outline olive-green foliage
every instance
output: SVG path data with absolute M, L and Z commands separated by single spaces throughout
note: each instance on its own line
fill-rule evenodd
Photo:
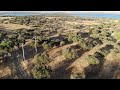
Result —
M 45 38 L 41 36 L 37 36 L 36 39 L 39 41 L 41 41 Z
M 83 38 L 82 39 L 81 35 L 75 33 L 73 38 L 72 41 L 75 42 L 81 41 Z
M 77 42 L 82 40 L 80 39 L 83 39 L 80 34 L 76 33 L 69 33 L 68 36 L 68 41 L 71 42 Z
M 65 41 L 61 41 L 60 44 L 60 46 L 65 45 Z
M 70 48 L 67 48 L 62 50 L 62 55 L 67 59 L 74 59 L 78 57 L 78 55 L 75 50 Z
M 102 49 L 98 50 L 97 52 L 103 55 L 104 57 L 107 56 L 108 52 L 109 54 L 109 51 Z
M 71 32 L 69 33 L 68 34 L 68 41 L 71 42 L 72 42 L 74 35 L 75 34 Z
M 97 29 L 93 29 L 89 32 L 91 32 L 90 37 L 95 38 L 95 39 L 99 38 L 99 34 L 101 33 L 101 30 Z
M 1 32 L 0 33 L 0 38 L 2 38 L 4 34 Z
M 85 79 L 86 75 L 83 73 L 79 73 L 75 74 L 71 74 L 70 79 Z
M 47 66 L 46 67 L 46 63 L 50 62 L 49 61 L 49 55 L 45 52 L 41 53 L 43 54 L 38 54 L 33 58 L 38 61 L 37 62 L 37 63 L 32 70 L 33 77 L 36 79 L 46 79 L 50 78 L 51 74 L 51 68 Z
M 120 46 L 118 45 L 114 46 L 114 48 L 110 51 L 113 52 L 115 54 L 116 53 L 120 53 Z
M 116 34 L 114 36 L 116 40 L 120 40 L 120 32 L 116 32 L 118 33 L 114 33 Z
M 43 54 L 37 54 L 35 59 L 36 59 L 38 63 L 44 64 L 48 62 L 49 60 L 49 55 L 45 52 L 41 53 Z
M 84 39 L 81 39 L 81 41 L 79 41 L 79 45 L 82 49 L 86 51 L 87 50 L 89 50 L 93 47 L 92 44 L 87 43 Z
M 6 36 L 8 34 L 2 31 L 0 31 L 0 41 L 2 41 Z
M 73 28 L 76 29 L 80 29 L 84 26 L 82 25 L 74 25 Z
M 111 32 L 110 32 L 106 30 L 92 30 L 95 32 L 91 32 L 93 33 L 89 36 L 95 39 L 99 39 L 100 40 L 104 43 L 108 41 L 112 41 L 113 39 L 111 36 Z
M 49 79 L 50 78 L 51 70 L 50 68 L 46 66 L 41 64 L 42 65 L 37 64 L 39 65 L 34 65 L 36 66 L 32 69 L 33 77 L 36 79 Z
M 85 61 L 86 59 L 90 65 L 100 64 L 98 63 L 100 63 L 98 59 L 91 55 L 87 55 L 89 56 L 85 57 Z
M 14 43 L 11 41 L 6 39 L 4 40 L 0 43 L 0 48 L 8 51 L 14 47 Z
M 51 44 L 49 42 L 49 44 L 46 42 L 45 41 L 42 45 L 42 47 L 46 50 L 48 50 L 52 48 Z

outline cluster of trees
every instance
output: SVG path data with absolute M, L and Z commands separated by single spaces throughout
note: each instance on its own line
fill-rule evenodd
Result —
M 20 33 L 22 32 L 15 33 L 11 33 L 10 35 L 6 33 L 3 33 L 2 31 L 1 35 L 0 39 L 1 37 L 0 42 L 0 49 L 1 51 L 9 53 L 10 52 L 11 53 L 14 49 L 15 51 L 15 47 L 19 47 L 18 48 L 22 47 L 22 49 L 24 49 L 23 45 L 24 45 L 26 41 L 25 40 L 24 34 Z
M 83 39 L 80 34 L 71 32 L 67 34 L 69 35 L 66 37 L 68 37 L 68 41 L 71 42 L 77 42 L 83 40 Z
M 43 54 L 37 54 L 34 59 L 38 62 L 36 64 L 32 69 L 32 73 L 34 78 L 37 79 L 49 79 L 51 77 L 51 73 L 52 71 L 50 67 L 45 65 L 47 64 L 46 63 L 50 62 L 49 61 L 49 55 L 45 52 L 41 53 Z
M 118 31 L 117 31 L 114 36 L 114 37 L 116 40 L 120 40 L 120 32 Z
M 15 24 L 19 24 L 24 25 L 22 24 L 27 25 L 35 25 L 39 26 L 47 21 L 47 18 L 46 18 L 42 16 L 36 17 L 38 16 L 21 16 L 23 17 L 19 16 L 15 16 L 17 17 L 11 19 L 10 21 L 9 19 L 9 22 Z
M 84 38 L 78 33 L 69 33 L 68 36 L 68 41 L 71 42 L 78 42 L 80 47 L 84 50 L 89 50 L 94 47 L 97 43 L 97 41 L 93 38 L 88 38 L 86 41 L 85 38 Z
M 113 41 L 113 37 L 111 36 L 111 32 L 108 30 L 102 29 L 104 28 L 100 26 L 99 29 L 94 28 L 90 28 L 89 30 L 90 34 L 90 38 L 91 36 L 92 38 L 100 40 L 103 44 L 104 43 L 108 41 Z

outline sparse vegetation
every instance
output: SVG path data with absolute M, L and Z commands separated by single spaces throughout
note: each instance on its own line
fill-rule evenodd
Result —
M 55 14 L 57 15 L 44 15 L 22 16 L 0 16 L 0 78 L 8 77 L 9 76 L 13 78 L 24 79 L 24 78 L 37 79 L 65 78 L 76 79 L 97 78 L 101 78 L 103 73 L 107 74 L 107 71 L 112 72 L 107 68 L 112 66 L 106 66 L 107 64 L 112 65 L 108 63 L 114 62 L 115 63 L 120 59 L 119 54 L 120 56 L 120 37 L 119 24 L 120 20 L 118 19 L 110 19 L 93 17 L 82 17 L 63 15 Z M 11 70 L 11 74 L 7 74 L 4 68 L 8 67 Z M 115 75 L 110 75 L 111 77 L 110 78 Z M 117 66 L 119 69 L 119 64 Z M 2 74 L 5 74 L 3 77 Z M 93 74 L 96 73 L 97 71 L 97 74 Z M 87 73 L 92 73 L 90 74 Z

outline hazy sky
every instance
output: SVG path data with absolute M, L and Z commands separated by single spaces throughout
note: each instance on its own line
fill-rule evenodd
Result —
M 17 13 L 21 14 L 19 13 L 24 14 L 22 13 L 29 14 L 33 14 L 46 13 L 63 13 L 76 14 L 82 13 L 85 14 L 115 14 L 120 15 L 120 11 L 0 11 L 0 14 L 8 14 L 10 13 L 15 14 L 19 14 Z

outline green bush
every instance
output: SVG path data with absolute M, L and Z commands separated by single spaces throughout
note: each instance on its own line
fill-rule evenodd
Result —
M 49 55 L 45 52 L 41 53 L 43 54 L 37 54 L 34 58 L 37 62 L 37 64 L 33 67 L 32 72 L 34 78 L 39 79 L 46 79 L 50 78 L 51 73 L 52 71 L 50 67 L 46 66 L 46 63 L 48 63 L 50 59 L 49 60 Z
M 41 53 L 43 54 L 37 54 L 36 57 L 38 63 L 44 64 L 48 62 L 49 62 L 49 55 L 45 52 Z
M 49 79 L 51 76 L 51 69 L 50 68 L 46 66 L 41 64 L 42 65 L 35 65 L 35 66 L 32 70 L 33 77 L 36 79 Z
M 86 45 L 88 44 L 83 40 L 81 40 L 80 42 L 79 40 L 79 45 L 84 51 L 92 49 L 91 48 L 91 44 Z
M 104 56 L 106 56 L 109 52 L 109 51 L 102 49 L 101 49 L 96 52 L 98 52 Z
M 65 41 L 61 41 L 60 44 L 60 46 L 65 45 Z
M 71 42 L 73 41 L 74 33 L 70 32 L 69 34 L 68 32 L 68 41 Z
M 90 65 L 100 64 L 98 63 L 100 63 L 98 59 L 91 55 L 87 55 L 89 56 L 85 57 L 85 61 L 86 59 Z
M 42 47 L 46 50 L 48 50 L 52 48 L 51 44 L 49 42 L 49 44 L 46 42 L 45 41 L 42 45 Z
M 67 49 L 62 50 L 62 55 L 67 59 L 74 59 L 78 57 L 78 55 L 75 50 L 70 48 L 65 48 Z
M 1 49 L 9 51 L 10 50 L 14 47 L 14 43 L 11 41 L 6 39 L 4 40 L 0 43 L 0 47 Z
M 86 75 L 83 73 L 79 73 L 75 74 L 71 74 L 70 79 L 85 79 Z
M 116 32 L 118 33 L 114 33 L 116 34 L 114 36 L 116 40 L 120 40 L 120 32 Z

